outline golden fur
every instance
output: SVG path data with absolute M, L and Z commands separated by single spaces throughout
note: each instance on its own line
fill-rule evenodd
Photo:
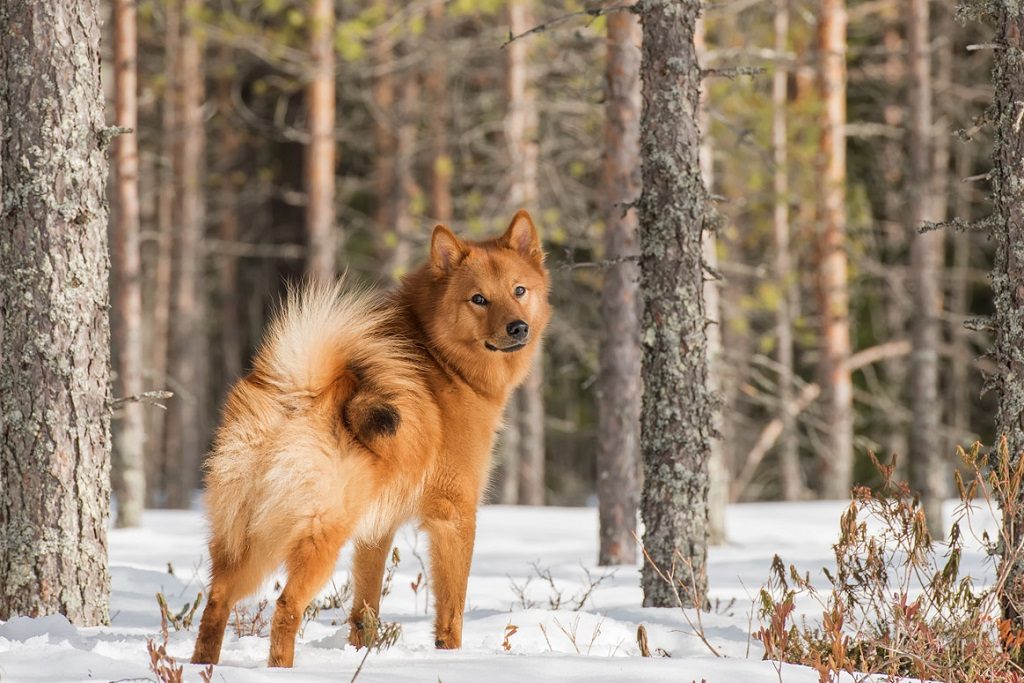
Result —
M 349 640 L 361 646 L 364 610 L 378 610 L 384 566 L 397 526 L 417 519 L 429 535 L 435 608 L 435 645 L 440 648 L 460 648 L 466 588 L 474 538 L 476 510 L 489 473 L 494 434 L 510 392 L 524 380 L 536 356 L 550 313 L 547 299 L 549 282 L 536 229 L 526 211 L 519 211 L 503 236 L 482 242 L 463 242 L 444 226 L 434 228 L 429 262 L 405 278 L 398 289 L 383 297 L 344 291 L 340 285 L 313 284 L 291 292 L 267 331 L 251 372 L 232 388 L 206 470 L 206 504 L 210 522 L 211 584 L 192 662 L 217 662 L 228 615 L 235 602 L 256 590 L 269 573 L 284 563 L 289 579 L 278 600 L 272 622 L 269 665 L 292 666 L 295 636 L 305 608 L 331 575 L 340 547 L 350 539 L 356 543 L 354 563 L 355 597 Z M 530 326 L 524 342 L 517 321 Z

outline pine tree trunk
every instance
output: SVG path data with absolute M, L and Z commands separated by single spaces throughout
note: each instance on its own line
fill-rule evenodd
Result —
M 794 361 L 793 344 L 793 308 L 796 296 L 796 276 L 791 259 L 788 166 L 787 96 L 787 72 L 780 61 L 775 64 L 772 85 L 772 141 L 774 205 L 773 210 L 774 243 L 775 249 L 774 274 L 779 296 L 775 325 L 777 347 L 779 415 L 783 427 L 779 439 L 779 470 L 782 498 L 787 501 L 795 501 L 803 498 L 804 486 L 799 457 L 795 415 L 793 411 Z M 781 56 L 788 48 L 789 20 L 789 0 L 776 0 L 774 23 L 775 52 Z
M 435 42 L 431 50 L 430 64 L 425 77 L 426 100 L 429 104 L 428 113 L 428 127 L 431 144 L 432 156 L 430 179 L 430 203 L 432 216 L 437 222 L 444 223 L 451 221 L 453 213 L 451 184 L 454 170 L 448 142 L 447 58 L 445 0 L 431 0 L 428 12 L 430 34 Z
M 615 262 L 605 270 L 601 299 L 603 335 L 600 351 L 600 371 L 598 389 L 598 425 L 597 488 L 600 528 L 599 565 L 635 564 L 637 558 L 636 533 L 640 467 L 639 422 L 641 391 L 640 381 L 639 298 L 638 286 L 639 268 L 634 261 Z M 640 194 L 640 166 L 639 133 L 641 104 L 640 89 L 640 49 L 642 33 L 638 19 L 629 12 L 616 12 L 607 18 L 606 107 L 603 189 L 605 230 L 604 237 L 605 258 L 614 261 L 638 253 L 637 213 L 633 208 L 627 208 Z
M 538 118 L 536 98 L 531 79 L 528 54 L 528 41 L 518 40 L 506 47 L 506 86 L 507 108 L 505 119 L 505 136 L 510 162 L 511 183 L 508 200 L 511 210 L 534 207 L 538 198 Z M 539 353 L 531 378 L 519 389 L 507 412 L 506 427 L 520 432 L 502 441 L 507 449 L 514 442 L 520 451 L 513 455 L 506 453 L 502 459 L 506 463 L 505 476 L 519 478 L 517 502 L 527 504 L 544 499 L 544 414 L 542 388 L 542 357 Z M 509 30 L 516 35 L 533 27 L 532 0 L 510 0 L 508 7 Z M 527 477 L 521 471 L 523 467 L 530 469 Z M 513 462 L 516 469 L 507 469 Z M 524 484 L 531 486 L 531 490 L 524 489 Z
M 939 276 L 943 258 L 943 235 L 940 231 L 918 232 L 926 221 L 934 221 L 934 177 L 931 139 L 932 123 L 932 106 L 929 32 L 929 0 L 908 0 L 906 5 L 910 54 L 909 85 L 909 161 L 908 187 L 915 188 L 909 195 L 909 230 L 911 245 L 911 258 L 913 351 L 910 366 L 911 405 L 913 418 L 909 448 L 910 484 L 919 493 L 929 528 L 934 536 L 941 538 L 943 527 L 941 505 L 948 492 L 946 482 L 951 464 L 943 456 L 939 430 L 942 407 L 939 398 L 939 344 L 942 297 Z
M 231 107 L 232 76 L 228 73 L 219 80 L 217 98 L 220 117 L 219 142 L 217 153 L 218 161 L 223 165 L 220 170 L 218 238 L 227 244 L 239 240 L 239 187 L 244 173 L 239 168 L 244 135 L 228 117 Z M 219 312 L 217 329 L 220 339 L 224 388 L 230 386 L 243 374 L 244 346 L 242 335 L 244 330 L 239 314 L 239 277 L 238 258 L 231 253 L 219 254 L 218 291 L 218 302 Z M 225 47 L 220 53 L 225 64 L 230 64 L 234 53 Z
M 675 578 L 683 604 L 703 607 L 707 599 L 706 559 L 708 531 L 708 463 L 713 413 L 707 387 L 708 376 L 701 237 L 705 218 L 705 193 L 700 168 L 699 96 L 701 75 L 694 44 L 695 25 L 701 10 L 700 0 L 642 0 L 638 6 L 643 26 L 641 148 L 643 193 L 640 202 L 641 288 L 644 304 L 641 326 L 643 346 L 641 436 L 644 476 L 641 508 L 645 526 L 643 542 L 652 562 Z M 658 576 L 651 564 L 645 562 L 642 577 L 645 606 L 675 606 L 677 592 Z
M 393 227 L 395 239 L 389 260 L 389 275 L 396 280 L 408 273 L 412 265 L 414 232 L 416 228 L 412 209 L 414 197 L 421 192 L 415 181 L 414 159 L 418 129 L 420 92 L 418 68 L 410 67 L 401 75 L 401 93 L 397 114 L 398 129 L 395 138 L 393 210 L 394 222 Z
M 708 539 L 710 544 L 718 545 L 726 542 L 726 516 L 729 500 L 731 476 L 726 454 L 735 448 L 728 429 L 723 428 L 722 414 L 717 410 L 712 416 L 713 437 L 710 442 L 708 504 Z M 707 320 L 708 390 L 713 397 L 720 401 L 726 383 L 724 379 L 723 348 L 721 328 L 722 312 L 721 281 L 714 277 L 705 277 L 703 292 Z M 700 150 L 700 159 L 702 179 L 708 192 L 713 192 L 715 178 L 714 173 L 714 151 L 710 131 L 710 114 L 707 91 L 701 91 L 699 127 L 703 131 Z M 717 235 L 710 231 L 703 234 L 702 247 L 704 263 L 710 271 L 718 273 Z M 706 44 L 705 23 L 703 18 L 698 18 L 694 38 L 698 62 L 707 50 Z
M 376 205 L 374 217 L 376 244 L 381 253 L 386 253 L 394 246 L 390 243 L 395 227 L 394 209 L 396 146 L 394 64 L 396 60 L 394 41 L 391 30 L 379 30 L 371 45 L 371 56 L 377 73 L 370 88 L 373 105 L 374 169 L 373 183 Z M 379 0 L 375 4 L 384 15 L 391 12 L 390 0 Z
M 995 307 L 995 337 L 992 357 L 997 369 L 990 378 L 998 394 L 997 433 L 1005 439 L 1010 457 L 1015 464 L 1024 456 L 1024 313 L 1024 197 L 1020 190 L 1024 179 L 1021 175 L 1021 161 L 1024 157 L 1024 129 L 1021 125 L 1021 104 L 1024 100 L 1024 68 L 1019 57 L 1024 51 L 1024 8 L 1016 1 L 1002 0 L 990 4 L 995 11 L 996 29 L 993 73 L 994 103 L 990 116 L 994 124 L 995 141 L 991 179 L 993 212 L 990 221 L 992 238 L 996 245 L 995 260 L 991 276 Z M 1024 614 L 1024 571 L 1017 551 L 1010 571 L 1003 597 L 1004 614 L 1020 628 Z M 1019 548 L 1024 535 L 1023 500 L 1017 499 L 1012 506 L 1018 513 L 1004 515 L 1002 521 L 1004 535 L 999 547 Z
M 846 247 L 846 208 L 845 197 L 846 175 L 846 20 L 845 0 L 822 0 L 819 12 L 819 49 L 821 61 L 820 80 L 823 104 L 821 132 L 822 172 L 820 219 L 821 224 L 819 266 L 819 299 L 823 331 L 823 344 L 821 365 L 823 395 L 826 405 L 828 433 L 824 449 L 819 453 L 820 489 L 822 496 L 829 499 L 845 499 L 849 495 L 852 484 L 854 415 L 852 382 L 848 362 L 851 351 L 849 309 L 848 270 Z
M 150 383 L 161 390 L 169 387 L 168 376 L 171 295 L 173 264 L 173 245 L 178 223 L 176 213 L 175 189 L 180 159 L 177 150 L 181 134 L 179 129 L 177 95 L 180 90 L 180 39 L 181 25 L 178 0 L 164 0 L 164 74 L 169 94 L 162 103 L 161 122 L 161 153 L 157 207 L 157 240 L 152 288 L 153 298 L 149 335 Z M 166 447 L 167 411 L 158 409 L 148 412 L 146 473 L 147 491 L 147 504 L 154 507 L 166 505 L 170 477 L 174 475 Z
M 0 7 L 0 197 L 5 210 L 0 213 L 0 340 L 5 360 L 0 370 L 0 619 L 61 613 L 82 627 L 108 623 L 110 579 L 107 567 L 107 531 L 110 489 L 108 273 L 104 106 L 100 80 L 100 24 L 98 0 L 6 0 Z
M 334 17 L 333 0 L 313 0 L 310 9 L 311 57 L 315 74 L 307 87 L 308 124 L 310 139 L 306 149 L 304 170 L 307 195 L 306 227 L 308 244 L 307 272 L 320 279 L 329 280 L 336 276 L 336 238 L 334 222 L 335 160 L 334 131 L 335 114 Z
M 138 169 L 137 62 L 136 12 L 134 0 L 116 0 L 114 8 L 115 37 L 114 41 L 115 115 L 117 125 L 132 130 L 115 140 L 115 163 L 116 212 L 112 230 L 112 259 L 114 302 L 112 309 L 112 340 L 117 372 L 116 393 L 123 397 L 138 395 L 143 388 L 142 365 L 143 337 Z M 142 403 L 131 401 L 122 406 L 115 422 L 112 481 L 117 507 L 116 526 L 133 527 L 140 525 L 145 502 L 146 490 L 144 450 L 145 438 L 145 417 Z
M 172 298 L 169 322 L 168 385 L 175 395 L 168 405 L 165 427 L 167 505 L 174 508 L 188 508 L 197 485 L 207 437 L 208 343 L 205 321 L 204 259 L 203 246 L 205 215 L 202 180 L 204 168 L 203 80 L 202 51 L 195 22 L 199 13 L 200 0 L 179 0 L 178 12 L 181 19 L 179 82 L 180 87 L 175 94 L 177 111 L 175 117 L 179 134 L 175 144 L 174 214 L 177 223 L 172 246 Z

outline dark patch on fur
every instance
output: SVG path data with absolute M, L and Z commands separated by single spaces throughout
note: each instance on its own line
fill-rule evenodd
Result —
M 401 421 L 400 413 L 393 405 L 385 403 L 369 409 L 361 426 L 360 433 L 366 438 L 372 438 L 378 436 L 395 436 Z

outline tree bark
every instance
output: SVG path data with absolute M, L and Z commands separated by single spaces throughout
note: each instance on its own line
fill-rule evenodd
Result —
M 643 0 L 637 5 L 643 26 L 641 148 L 643 191 L 639 207 L 641 254 L 641 289 L 644 305 L 641 328 L 643 346 L 641 436 L 644 476 L 641 508 L 645 525 L 643 544 L 651 560 L 643 566 L 644 606 L 676 606 L 676 589 L 661 578 L 652 563 L 671 576 L 683 605 L 704 607 L 707 599 L 706 549 L 708 534 L 708 463 L 712 425 L 712 409 L 707 387 L 708 368 L 701 240 L 705 217 L 705 195 L 700 166 L 699 98 L 701 74 L 694 43 L 695 25 L 701 10 L 700 0 Z
M 430 177 L 430 205 L 434 221 L 447 224 L 453 217 L 453 206 L 451 185 L 454 169 L 448 141 L 447 58 L 445 0 L 432 0 L 428 9 L 430 32 L 435 42 L 430 54 L 430 65 L 425 77 L 426 100 L 430 103 L 428 129 L 431 142 L 432 157 Z
M 849 495 L 852 484 L 854 419 L 852 381 L 847 365 L 851 349 L 850 334 L 845 192 L 846 180 L 846 12 L 844 0 L 822 0 L 819 12 L 820 87 L 823 106 L 821 126 L 822 180 L 820 206 L 819 302 L 823 329 L 823 344 L 821 365 L 823 390 L 825 395 L 828 432 L 825 447 L 819 454 L 820 492 L 824 498 L 841 499 Z
M 172 246 L 172 297 L 169 324 L 168 385 L 175 395 L 168 405 L 165 427 L 167 505 L 174 508 L 188 508 L 196 486 L 207 439 L 206 409 L 208 386 L 208 342 L 205 321 L 204 255 L 202 246 L 205 224 L 205 210 L 202 184 L 205 140 L 203 119 L 204 75 L 202 69 L 202 51 L 195 22 L 201 5 L 200 0 L 179 0 L 178 11 L 181 23 L 179 43 L 179 89 L 174 93 L 178 136 L 175 142 L 174 215 L 177 223 Z
M 794 374 L 793 308 L 796 296 L 796 276 L 791 258 L 788 167 L 787 72 L 781 63 L 777 63 L 773 74 L 772 89 L 772 141 L 773 175 L 773 222 L 775 250 L 774 275 L 778 289 L 778 308 L 776 312 L 775 327 L 777 348 L 779 409 L 778 416 L 782 424 L 782 432 L 779 437 L 779 471 L 782 499 L 795 502 L 804 496 L 804 484 L 800 465 L 795 417 L 789 409 L 793 401 Z M 788 49 L 789 19 L 789 0 L 776 0 L 774 20 L 775 51 L 781 55 Z
M 538 198 L 538 120 L 536 94 L 530 80 L 528 41 L 520 40 L 506 46 L 506 95 L 505 138 L 510 161 L 509 171 L 511 178 L 508 203 L 511 210 L 534 206 Z M 514 400 L 510 402 L 506 417 L 507 430 L 517 429 L 518 434 L 510 434 L 504 441 L 505 476 L 519 478 L 516 503 L 533 504 L 544 499 L 544 424 L 542 356 L 538 354 L 533 371 L 525 384 L 517 390 Z M 515 35 L 533 27 L 532 0 L 510 0 L 507 10 L 510 31 Z M 509 444 L 517 444 L 518 453 L 508 452 Z M 523 485 L 533 487 L 528 491 Z
M 413 213 L 413 199 L 421 192 L 415 181 L 414 159 L 418 133 L 420 90 L 419 79 L 419 69 L 414 66 L 406 69 L 402 75 L 400 96 L 397 115 L 397 130 L 394 161 L 395 178 L 392 198 L 394 222 L 392 226 L 395 240 L 389 259 L 389 276 L 396 280 L 408 273 L 412 265 L 415 224 Z
M 335 158 L 334 134 L 335 112 L 335 73 L 333 40 L 335 22 L 333 0 L 312 0 L 310 12 L 311 40 L 311 52 L 314 74 L 307 88 L 308 123 L 310 139 L 306 149 L 304 170 L 307 196 L 306 226 L 308 243 L 307 272 L 320 279 L 327 280 L 335 278 L 337 241 L 334 222 Z
M 942 408 L 939 398 L 939 352 L 942 297 L 939 275 L 943 259 L 943 233 L 935 230 L 918 234 L 925 221 L 936 221 L 932 145 L 932 103 L 929 16 L 929 0 L 907 0 L 906 9 L 909 51 L 909 162 L 908 186 L 915 189 L 909 193 L 909 237 L 911 244 L 911 273 L 913 305 L 910 376 L 912 423 L 909 451 L 910 484 L 919 493 L 929 528 L 934 536 L 942 537 L 942 502 L 948 493 L 947 480 L 951 463 L 943 457 L 940 430 Z
M 733 444 L 728 439 L 729 430 L 724 428 L 721 412 L 717 411 L 712 414 L 713 437 L 710 442 L 708 504 L 708 539 L 710 544 L 717 545 L 726 542 L 726 518 L 730 489 L 730 470 L 727 462 L 727 453 L 733 451 Z M 721 329 L 722 311 L 721 281 L 713 276 L 705 277 L 703 292 L 707 320 L 708 390 L 715 400 L 724 400 L 722 395 L 727 384 L 724 377 L 725 367 L 722 363 L 723 342 Z M 707 91 L 702 91 L 700 99 L 700 113 L 699 126 L 703 132 L 701 141 L 700 158 L 702 179 L 708 192 L 714 192 L 714 151 L 710 131 L 710 115 Z M 702 248 L 704 263 L 710 271 L 718 273 L 717 235 L 711 230 L 703 235 Z M 698 17 L 694 38 L 696 53 L 700 62 L 707 48 L 706 44 L 705 21 Z
M 0 201 L 0 343 L 5 358 L 0 373 L 0 619 L 61 613 L 82 627 L 108 623 L 110 580 L 107 565 L 107 531 L 110 487 L 108 273 L 104 104 L 100 81 L 100 22 L 98 0 L 6 0 L 0 7 Z
M 152 288 L 153 298 L 149 336 L 150 380 L 154 387 L 168 388 L 168 354 L 170 338 L 170 318 L 174 236 L 177 232 L 175 191 L 177 184 L 179 161 L 177 150 L 181 134 L 178 122 L 178 94 L 180 90 L 180 39 L 181 25 L 178 0 L 164 0 L 164 74 L 169 94 L 164 99 L 161 115 L 161 147 L 160 178 L 157 202 L 157 244 Z M 169 479 L 172 474 L 166 444 L 167 410 L 150 410 L 147 428 L 147 503 L 151 506 L 166 505 Z
M 134 0 L 116 0 L 114 8 L 114 32 L 115 117 L 117 125 L 132 131 L 119 136 L 115 143 L 115 220 L 112 226 L 112 265 L 115 302 L 112 311 L 112 341 L 117 372 L 116 393 L 124 398 L 142 393 L 143 338 L 138 170 L 137 55 L 136 5 Z M 145 502 L 146 488 L 144 449 L 145 439 L 145 419 L 143 403 L 129 402 L 122 406 L 114 430 L 112 486 L 117 500 L 116 526 L 133 527 L 140 525 Z
M 603 335 L 600 351 L 600 373 L 598 383 L 598 421 L 597 488 L 600 528 L 599 565 L 633 564 L 637 561 L 636 526 L 639 498 L 640 457 L 639 422 L 641 400 L 639 319 L 638 264 L 623 259 L 605 269 L 601 300 Z M 637 213 L 631 206 L 640 192 L 640 48 L 642 33 L 639 21 L 631 12 L 616 12 L 607 17 L 607 32 L 605 149 L 603 175 L 605 258 L 613 261 L 638 253 Z
M 391 30 L 379 30 L 373 40 L 371 50 L 373 63 L 378 71 L 371 88 L 371 95 L 374 107 L 373 127 L 374 145 L 374 173 L 373 182 L 376 205 L 374 220 L 378 249 L 385 254 L 394 246 L 389 244 L 389 235 L 393 233 L 395 226 L 394 208 L 396 145 L 394 65 L 396 61 L 394 39 Z M 382 12 L 386 14 L 391 12 L 390 0 L 379 0 Z
M 1024 50 L 1024 7 L 1012 0 L 1001 0 L 988 5 L 995 12 L 996 30 L 993 72 L 994 104 L 990 115 L 994 125 L 995 139 L 991 177 L 993 214 L 990 219 L 991 232 L 996 248 L 991 280 L 994 293 L 995 313 L 994 317 L 995 337 L 991 356 L 997 368 L 990 379 L 999 396 L 996 423 L 998 434 L 1005 439 L 1012 465 L 1017 466 L 1024 455 L 1024 310 L 1024 197 L 1021 193 L 1024 152 L 1024 129 L 1021 125 L 1021 104 L 1024 100 L 1024 72 L 1020 57 Z M 1002 522 L 1004 535 L 999 547 L 1015 549 L 1002 560 L 1012 562 L 1003 598 L 1004 614 L 1020 628 L 1024 611 L 1024 565 L 1018 551 L 1024 531 L 1024 492 L 1018 489 L 1015 501 L 1002 501 L 1003 507 L 1016 513 L 1003 515 Z

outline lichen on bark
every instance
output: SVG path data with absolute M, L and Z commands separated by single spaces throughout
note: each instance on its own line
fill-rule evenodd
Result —
M 706 603 L 706 550 L 708 535 L 708 461 L 712 431 L 712 403 L 708 388 L 702 252 L 706 194 L 699 162 L 700 135 L 698 111 L 701 74 L 693 41 L 701 4 L 698 0 L 643 0 L 636 6 L 643 25 L 641 148 L 643 193 L 639 203 L 641 255 L 641 288 L 644 304 L 641 326 L 643 345 L 641 443 L 645 474 L 641 508 L 645 526 L 643 542 L 650 559 L 641 573 L 645 605 L 668 606 L 677 604 L 677 594 L 685 605 Z M 650 562 L 677 581 L 676 588 L 665 582 Z
M 109 582 L 106 535 L 109 503 L 109 422 L 108 407 L 109 353 L 105 184 L 107 163 L 102 151 L 103 101 L 100 85 L 98 0 L 8 0 L 0 5 L 0 248 L 0 343 L 6 359 L 0 367 L 0 578 L 0 617 L 62 613 L 78 625 L 108 623 Z

